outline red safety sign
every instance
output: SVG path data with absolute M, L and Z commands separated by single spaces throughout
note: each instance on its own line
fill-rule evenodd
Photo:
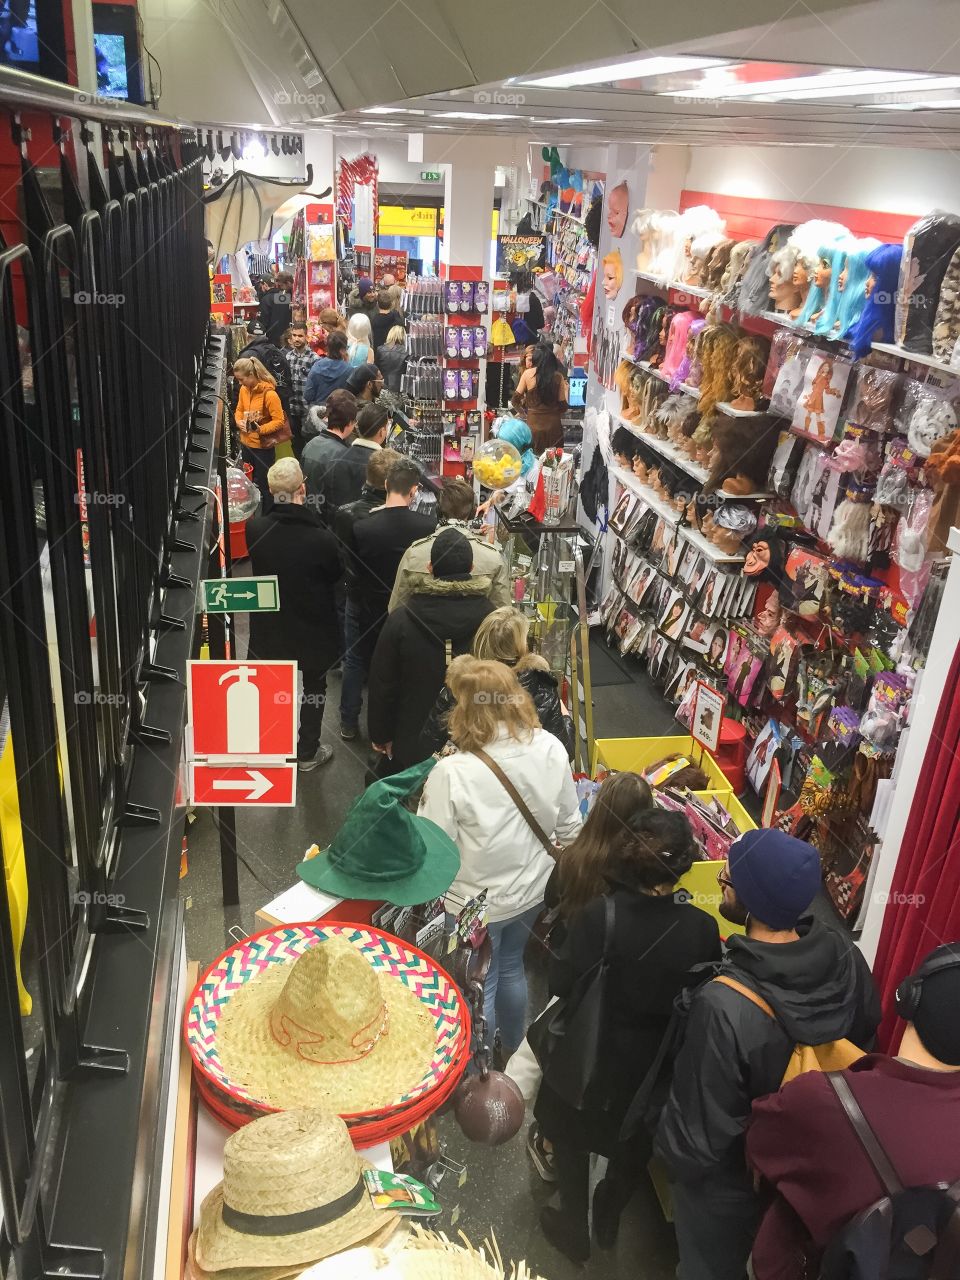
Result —
M 297 764 L 271 765 L 215 765 L 191 762 L 190 771 L 190 791 L 192 806 L 293 806 L 296 801 Z
M 297 699 L 297 664 L 292 661 L 253 662 L 193 660 L 187 663 L 189 750 L 190 757 L 217 758 L 234 757 L 238 760 L 254 760 L 259 757 L 286 758 L 296 754 L 298 712 Z

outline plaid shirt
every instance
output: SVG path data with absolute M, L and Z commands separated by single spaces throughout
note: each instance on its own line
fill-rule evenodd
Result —
M 290 398 L 290 412 L 300 418 L 305 415 L 306 407 L 303 395 L 303 389 L 305 381 L 311 367 L 318 357 L 308 346 L 301 351 L 297 351 L 291 348 L 285 349 L 284 353 L 290 369 L 292 388 Z

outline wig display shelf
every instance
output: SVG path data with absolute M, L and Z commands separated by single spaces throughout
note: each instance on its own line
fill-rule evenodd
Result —
M 671 443 L 644 431 L 634 423 L 617 415 L 618 421 L 639 439 L 649 444 L 650 448 L 703 484 L 707 480 L 709 473 L 707 469 L 691 459 L 681 450 Z
M 745 559 L 745 554 L 731 554 L 724 552 L 717 547 L 698 530 L 688 527 L 681 527 L 680 531 L 683 536 L 715 564 L 728 565 L 741 565 Z
M 651 367 L 648 362 L 640 361 L 637 366 L 666 384 L 672 386 L 672 378 L 664 374 L 657 367 Z M 686 383 L 681 382 L 676 384 L 675 390 L 679 391 L 694 398 L 698 398 L 700 393 L 699 388 Z
M 656 512 L 672 525 L 677 525 L 681 515 L 664 499 L 648 486 L 643 484 L 633 473 L 614 465 L 611 470 L 619 483 L 639 497 L 648 507 Z
M 960 368 L 954 367 L 932 355 L 913 352 L 895 344 L 881 343 L 872 343 L 872 350 L 881 353 L 894 356 L 904 361 L 930 368 L 956 378 L 960 378 Z
M 616 479 L 626 488 L 633 492 L 651 509 L 669 523 L 677 527 L 680 537 L 693 545 L 715 564 L 722 565 L 741 565 L 745 558 L 742 554 L 732 555 L 724 552 L 711 543 L 700 531 L 679 523 L 681 515 L 667 502 L 632 474 L 614 465 L 612 471 Z
M 715 408 L 720 412 L 726 415 L 734 417 L 761 417 L 766 416 L 766 411 L 762 410 L 744 410 L 736 408 L 728 402 L 719 401 L 715 403 Z

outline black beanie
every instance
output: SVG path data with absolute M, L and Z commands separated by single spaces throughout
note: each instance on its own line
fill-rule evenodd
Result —
M 920 1001 L 913 1019 L 913 1024 L 925 1048 L 939 1061 L 951 1066 L 960 1067 L 960 966 L 956 965 L 938 971 L 923 979 Z
M 473 551 L 469 541 L 459 530 L 449 527 L 441 531 L 433 541 L 431 552 L 431 564 L 434 578 L 463 581 L 470 578 L 473 562 Z

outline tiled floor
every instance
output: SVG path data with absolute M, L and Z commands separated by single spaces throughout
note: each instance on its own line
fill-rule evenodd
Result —
M 370 749 L 363 739 L 344 744 L 339 737 L 339 677 L 331 677 L 324 740 L 335 746 L 332 763 L 299 778 L 298 805 L 292 809 L 238 812 L 238 844 L 243 863 L 240 869 L 240 907 L 225 909 L 221 901 L 218 838 L 210 810 L 201 810 L 189 831 L 189 871 L 180 888 L 185 898 L 189 957 L 206 965 L 231 943 L 230 930 L 255 931 L 254 910 L 294 882 L 294 866 L 311 842 L 323 846 L 337 830 L 349 806 L 362 787 Z M 449 1156 L 468 1167 L 468 1180 L 462 1191 L 448 1183 L 440 1188 L 446 1211 L 440 1225 L 445 1229 L 463 1230 L 477 1242 L 493 1231 L 505 1257 L 525 1257 L 533 1271 L 548 1280 L 564 1280 L 582 1274 L 618 1280 L 660 1280 L 673 1275 L 676 1260 L 672 1232 L 662 1216 L 652 1189 L 644 1185 L 625 1215 L 617 1251 L 595 1254 L 586 1272 L 572 1265 L 548 1245 L 538 1230 L 537 1211 L 551 1193 L 534 1172 L 524 1150 L 523 1132 L 502 1148 L 490 1149 L 468 1143 L 448 1114 L 439 1121 Z M 625 736 L 673 732 L 675 725 L 670 710 L 639 670 L 635 682 L 603 686 L 595 690 L 594 709 L 596 736 Z M 533 1004 L 543 984 L 536 972 L 532 974 Z

